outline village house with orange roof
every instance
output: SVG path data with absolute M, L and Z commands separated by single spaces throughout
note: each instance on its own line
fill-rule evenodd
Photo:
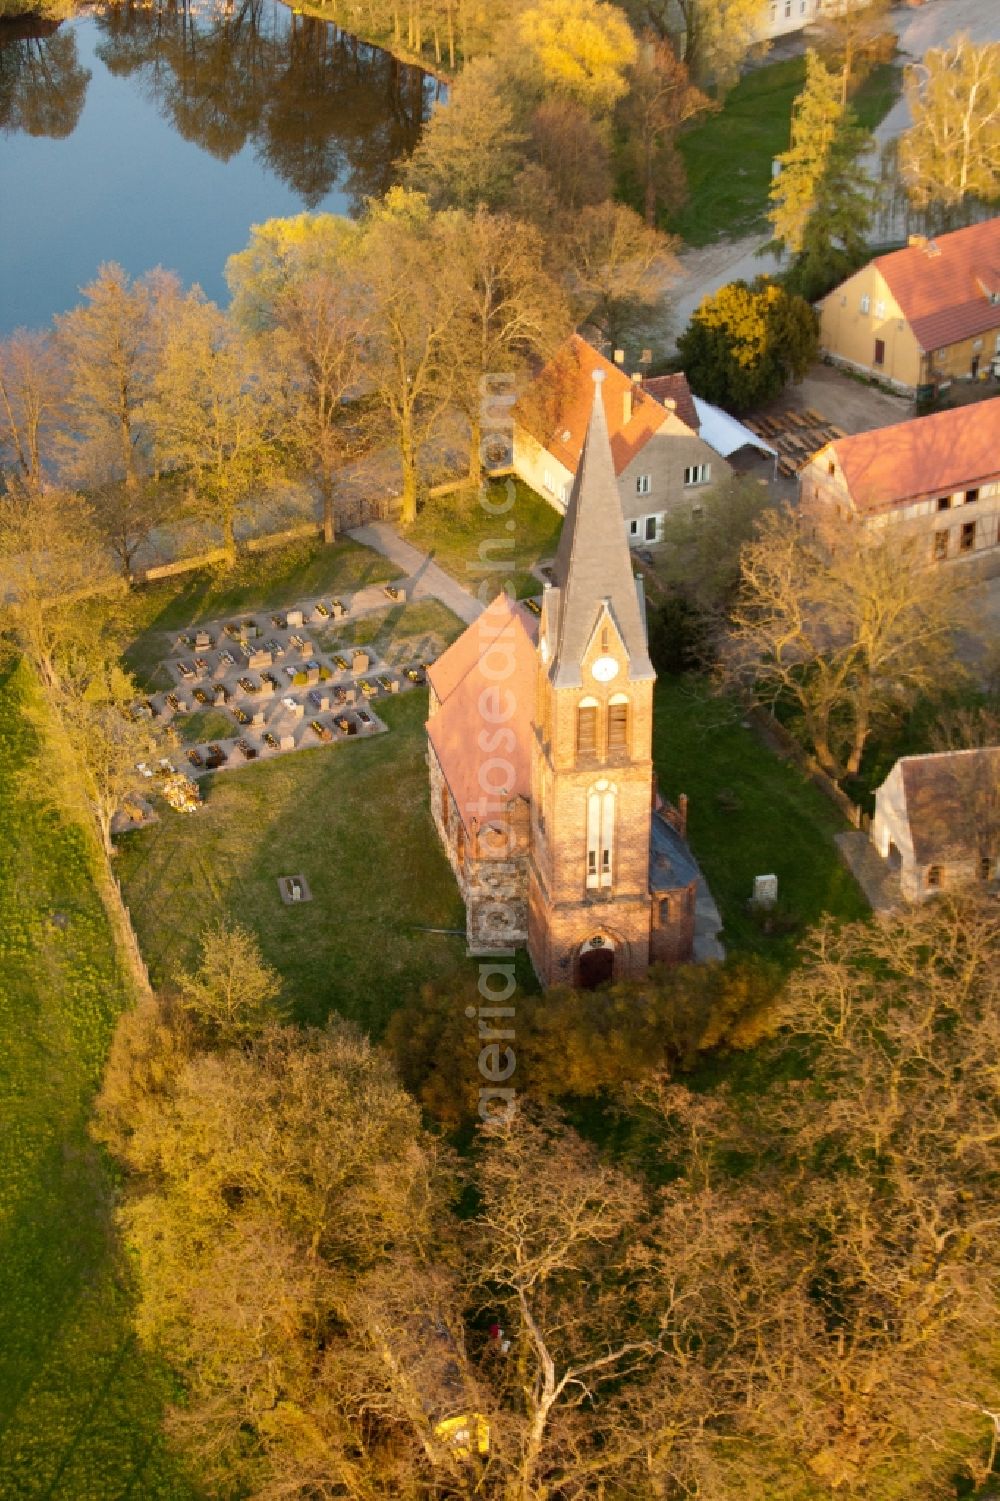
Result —
M 826 295 L 819 303 L 821 351 L 838 364 L 873 376 L 907 395 L 927 395 L 953 380 L 985 378 L 1000 355 L 1000 216 L 934 238 L 912 235 L 906 248 L 877 257 Z
M 634 576 L 622 521 L 610 432 L 601 395 L 603 370 L 593 372 L 591 408 L 554 565 L 538 613 L 501 595 L 429 669 L 428 765 L 433 818 L 465 901 L 469 946 L 476 953 L 505 953 L 525 944 L 541 983 L 589 986 L 641 975 L 649 964 L 720 956 L 718 916 L 685 838 L 686 806 L 671 807 L 658 795 L 652 757 L 654 669 L 649 656 L 641 582 Z
M 620 502 L 630 546 L 647 545 L 662 539 L 666 516 L 679 507 L 697 508 L 700 496 L 733 473 L 732 455 L 744 446 L 773 456 L 770 445 L 724 413 L 693 396 L 683 373 L 653 378 L 627 374 L 577 335 L 572 335 L 550 364 L 546 365 L 515 408 L 514 467 L 520 478 L 558 510 L 564 512 L 582 452 L 591 410 L 594 371 L 604 376 L 605 412 Z
M 892 526 L 900 537 L 913 537 L 924 544 L 926 562 L 975 561 L 990 573 L 1000 567 L 1000 397 L 834 440 L 815 453 L 800 473 L 800 505 L 817 524 L 839 526 L 856 520 L 872 530 Z

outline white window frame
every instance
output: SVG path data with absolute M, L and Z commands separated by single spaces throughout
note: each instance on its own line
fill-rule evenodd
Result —
M 874 312 L 876 317 L 880 319 L 884 319 L 886 310 L 884 300 L 879 300 L 875 302 Z
M 617 787 L 602 780 L 589 788 L 587 802 L 587 847 L 585 877 L 587 889 L 611 888 L 613 871 Z
M 648 474 L 642 474 L 637 476 L 636 481 L 636 491 L 637 495 L 646 495 L 650 493 L 651 485 L 651 476 Z
M 865 293 L 860 297 L 860 312 L 866 316 L 870 311 L 871 301 L 869 294 Z
M 684 487 L 688 488 L 710 483 L 711 477 L 711 463 L 686 466 L 684 472 Z
M 647 542 L 655 542 L 658 540 L 659 528 L 659 517 L 655 514 L 644 517 L 644 530 L 643 539 Z
M 553 478 L 550 470 L 546 468 L 543 471 L 542 482 L 544 490 L 550 494 L 554 494 L 555 490 L 553 482 Z
M 630 518 L 628 525 L 630 538 L 638 539 L 640 534 L 640 524 L 638 518 Z

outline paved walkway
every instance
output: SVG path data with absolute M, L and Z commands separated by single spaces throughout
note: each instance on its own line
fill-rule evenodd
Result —
M 369 547 L 390 559 L 407 576 L 404 584 L 407 599 L 436 598 L 467 624 L 473 623 L 483 611 L 485 605 L 449 575 L 427 555 L 403 539 L 389 523 L 377 522 L 350 530 L 345 534 L 353 540 Z
M 848 830 L 835 834 L 834 839 L 842 858 L 855 878 L 873 910 L 879 913 L 891 912 L 899 907 L 902 902 L 899 878 L 878 854 L 866 832 L 859 830 Z

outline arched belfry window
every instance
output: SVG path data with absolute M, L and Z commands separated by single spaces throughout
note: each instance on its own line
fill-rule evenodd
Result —
M 593 756 L 597 754 L 598 740 L 598 704 L 596 699 L 587 697 L 580 700 L 577 710 L 577 754 L 581 756 Z
M 614 785 L 602 779 L 589 788 L 587 799 L 587 830 L 586 885 L 589 889 L 606 888 L 612 886 L 617 790 Z
M 620 752 L 627 752 L 629 743 L 629 715 L 630 709 L 628 697 L 623 694 L 617 694 L 610 697 L 608 709 L 607 744 L 609 753 Z

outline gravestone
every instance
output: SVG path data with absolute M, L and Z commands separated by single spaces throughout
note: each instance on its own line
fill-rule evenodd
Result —
M 776 905 L 778 894 L 778 883 L 777 876 L 773 874 L 767 874 L 754 877 L 752 904 L 756 907 L 767 909 L 772 908 Z
M 294 609 L 287 612 L 286 621 L 288 629 L 300 627 L 303 625 L 303 613 L 301 609 Z
M 295 750 L 295 743 L 294 736 L 287 734 L 280 737 L 279 742 L 279 749 L 283 751 Z
M 356 673 L 361 673 L 365 672 L 369 669 L 370 659 L 368 653 L 360 650 L 355 650 L 352 655 L 352 671 Z

